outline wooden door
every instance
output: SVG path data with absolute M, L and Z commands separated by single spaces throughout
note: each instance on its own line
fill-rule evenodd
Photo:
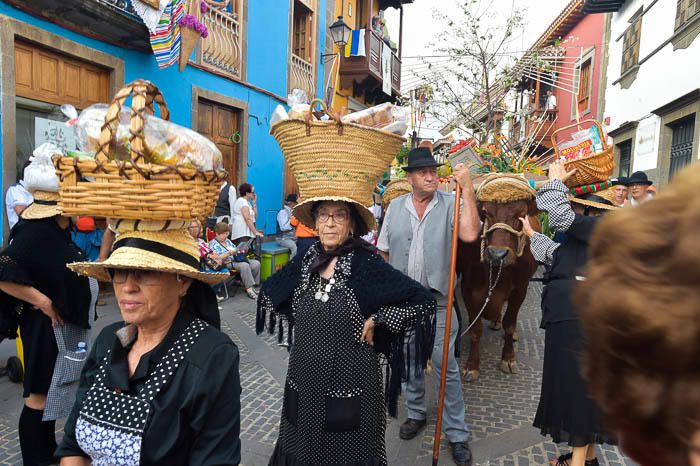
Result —
M 65 103 L 69 103 L 80 109 L 96 103 L 109 103 L 110 99 L 109 84 L 109 70 L 24 42 L 15 42 L 15 85 L 16 95 L 40 101 L 59 105 Z
M 198 131 L 212 140 L 222 153 L 224 166 L 229 175 L 229 182 L 236 187 L 245 180 L 239 180 L 240 144 L 242 144 L 241 111 L 205 100 L 200 100 L 198 106 Z
M 285 198 L 288 194 L 294 193 L 299 194 L 299 190 L 297 182 L 295 177 L 285 161 L 284 168 L 284 194 Z

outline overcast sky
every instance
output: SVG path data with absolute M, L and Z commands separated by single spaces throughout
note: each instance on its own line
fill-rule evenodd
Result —
M 420 58 L 413 58 L 436 54 L 434 42 L 444 26 L 433 16 L 436 9 L 458 21 L 462 15 L 458 5 L 458 0 L 414 0 L 414 3 L 404 5 L 403 64 L 403 76 L 404 84 L 410 77 L 410 70 L 422 62 Z M 496 15 L 508 15 L 513 7 L 524 9 L 524 18 L 525 28 L 508 45 L 509 52 L 519 52 L 527 50 L 539 37 L 571 0 L 477 0 L 480 4 L 480 9 L 488 9 Z M 388 9 L 385 14 L 392 39 L 398 42 L 399 32 L 399 17 L 398 10 Z

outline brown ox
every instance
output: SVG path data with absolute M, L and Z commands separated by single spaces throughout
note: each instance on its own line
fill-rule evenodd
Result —
M 499 280 L 481 317 L 490 321 L 496 325 L 500 325 L 503 305 L 507 300 L 508 304 L 502 323 L 505 334 L 501 360 L 499 367 L 504 373 L 517 373 L 514 343 L 518 312 L 527 292 L 530 277 L 536 272 L 537 264 L 531 253 L 527 237 L 522 234 L 522 225 L 519 219 L 529 213 L 532 226 L 536 231 L 540 231 L 540 224 L 536 217 L 537 210 L 534 200 L 520 200 L 507 203 L 479 202 L 478 207 L 484 227 L 482 237 L 473 243 L 459 243 L 457 271 L 461 274 L 461 292 L 468 311 L 469 323 L 473 322 L 487 299 L 489 288 L 490 272 L 494 281 L 502 262 L 502 269 Z M 474 324 L 469 332 L 470 344 L 468 360 L 464 363 L 463 374 L 469 381 L 475 381 L 480 376 L 480 341 L 483 331 L 483 324 L 479 321 Z

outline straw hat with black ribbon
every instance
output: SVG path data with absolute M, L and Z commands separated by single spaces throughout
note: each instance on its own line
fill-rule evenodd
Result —
M 126 229 L 117 232 L 117 239 L 114 244 L 112 253 L 108 259 L 102 262 L 83 262 L 68 264 L 70 269 L 80 274 L 90 276 L 102 281 L 112 281 L 107 269 L 134 269 L 159 271 L 173 273 L 212 285 L 220 283 L 230 277 L 228 273 L 201 272 L 200 267 L 200 251 L 197 243 L 187 231 L 179 227 L 179 223 L 173 225 L 175 229 L 163 229 L 164 222 L 157 222 L 142 221 L 136 226 L 140 230 Z M 134 228 L 133 224 L 127 224 L 123 228 Z M 160 231 L 149 231 L 157 228 L 161 224 Z
M 351 123 L 343 123 L 339 117 L 326 111 L 329 121 L 317 121 L 309 110 L 305 119 L 285 119 L 273 124 L 270 131 L 279 144 L 288 165 L 294 174 L 302 201 L 293 208 L 293 215 L 307 227 L 316 228 L 312 212 L 314 205 L 324 201 L 340 201 L 350 204 L 361 222 L 354 234 L 359 237 L 377 228 L 376 218 L 368 208 L 374 204 L 372 194 L 377 183 L 399 151 L 406 139 L 392 133 Z M 317 99 L 312 102 L 311 109 L 317 102 L 325 111 L 325 103 Z
M 26 188 L 33 196 L 33 203 L 24 209 L 20 215 L 23 220 L 33 220 L 49 218 L 61 215 L 61 211 L 58 206 L 59 196 L 59 180 L 56 174 L 51 157 L 61 150 L 51 143 L 45 143 L 33 150 L 33 154 L 30 158 L 31 163 L 26 168 L 24 172 L 24 183 Z
M 602 210 L 616 210 L 621 208 L 615 204 L 615 195 L 614 186 L 620 182 L 614 179 L 570 188 L 569 200 L 573 203 Z

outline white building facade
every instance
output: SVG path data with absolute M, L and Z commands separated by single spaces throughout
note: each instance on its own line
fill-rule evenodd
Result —
M 700 137 L 700 35 L 700 0 L 627 0 L 612 14 L 606 83 L 604 120 L 615 147 L 616 164 L 620 176 L 626 176 L 641 169 L 657 184 L 665 184 L 684 166 L 698 160 Z

